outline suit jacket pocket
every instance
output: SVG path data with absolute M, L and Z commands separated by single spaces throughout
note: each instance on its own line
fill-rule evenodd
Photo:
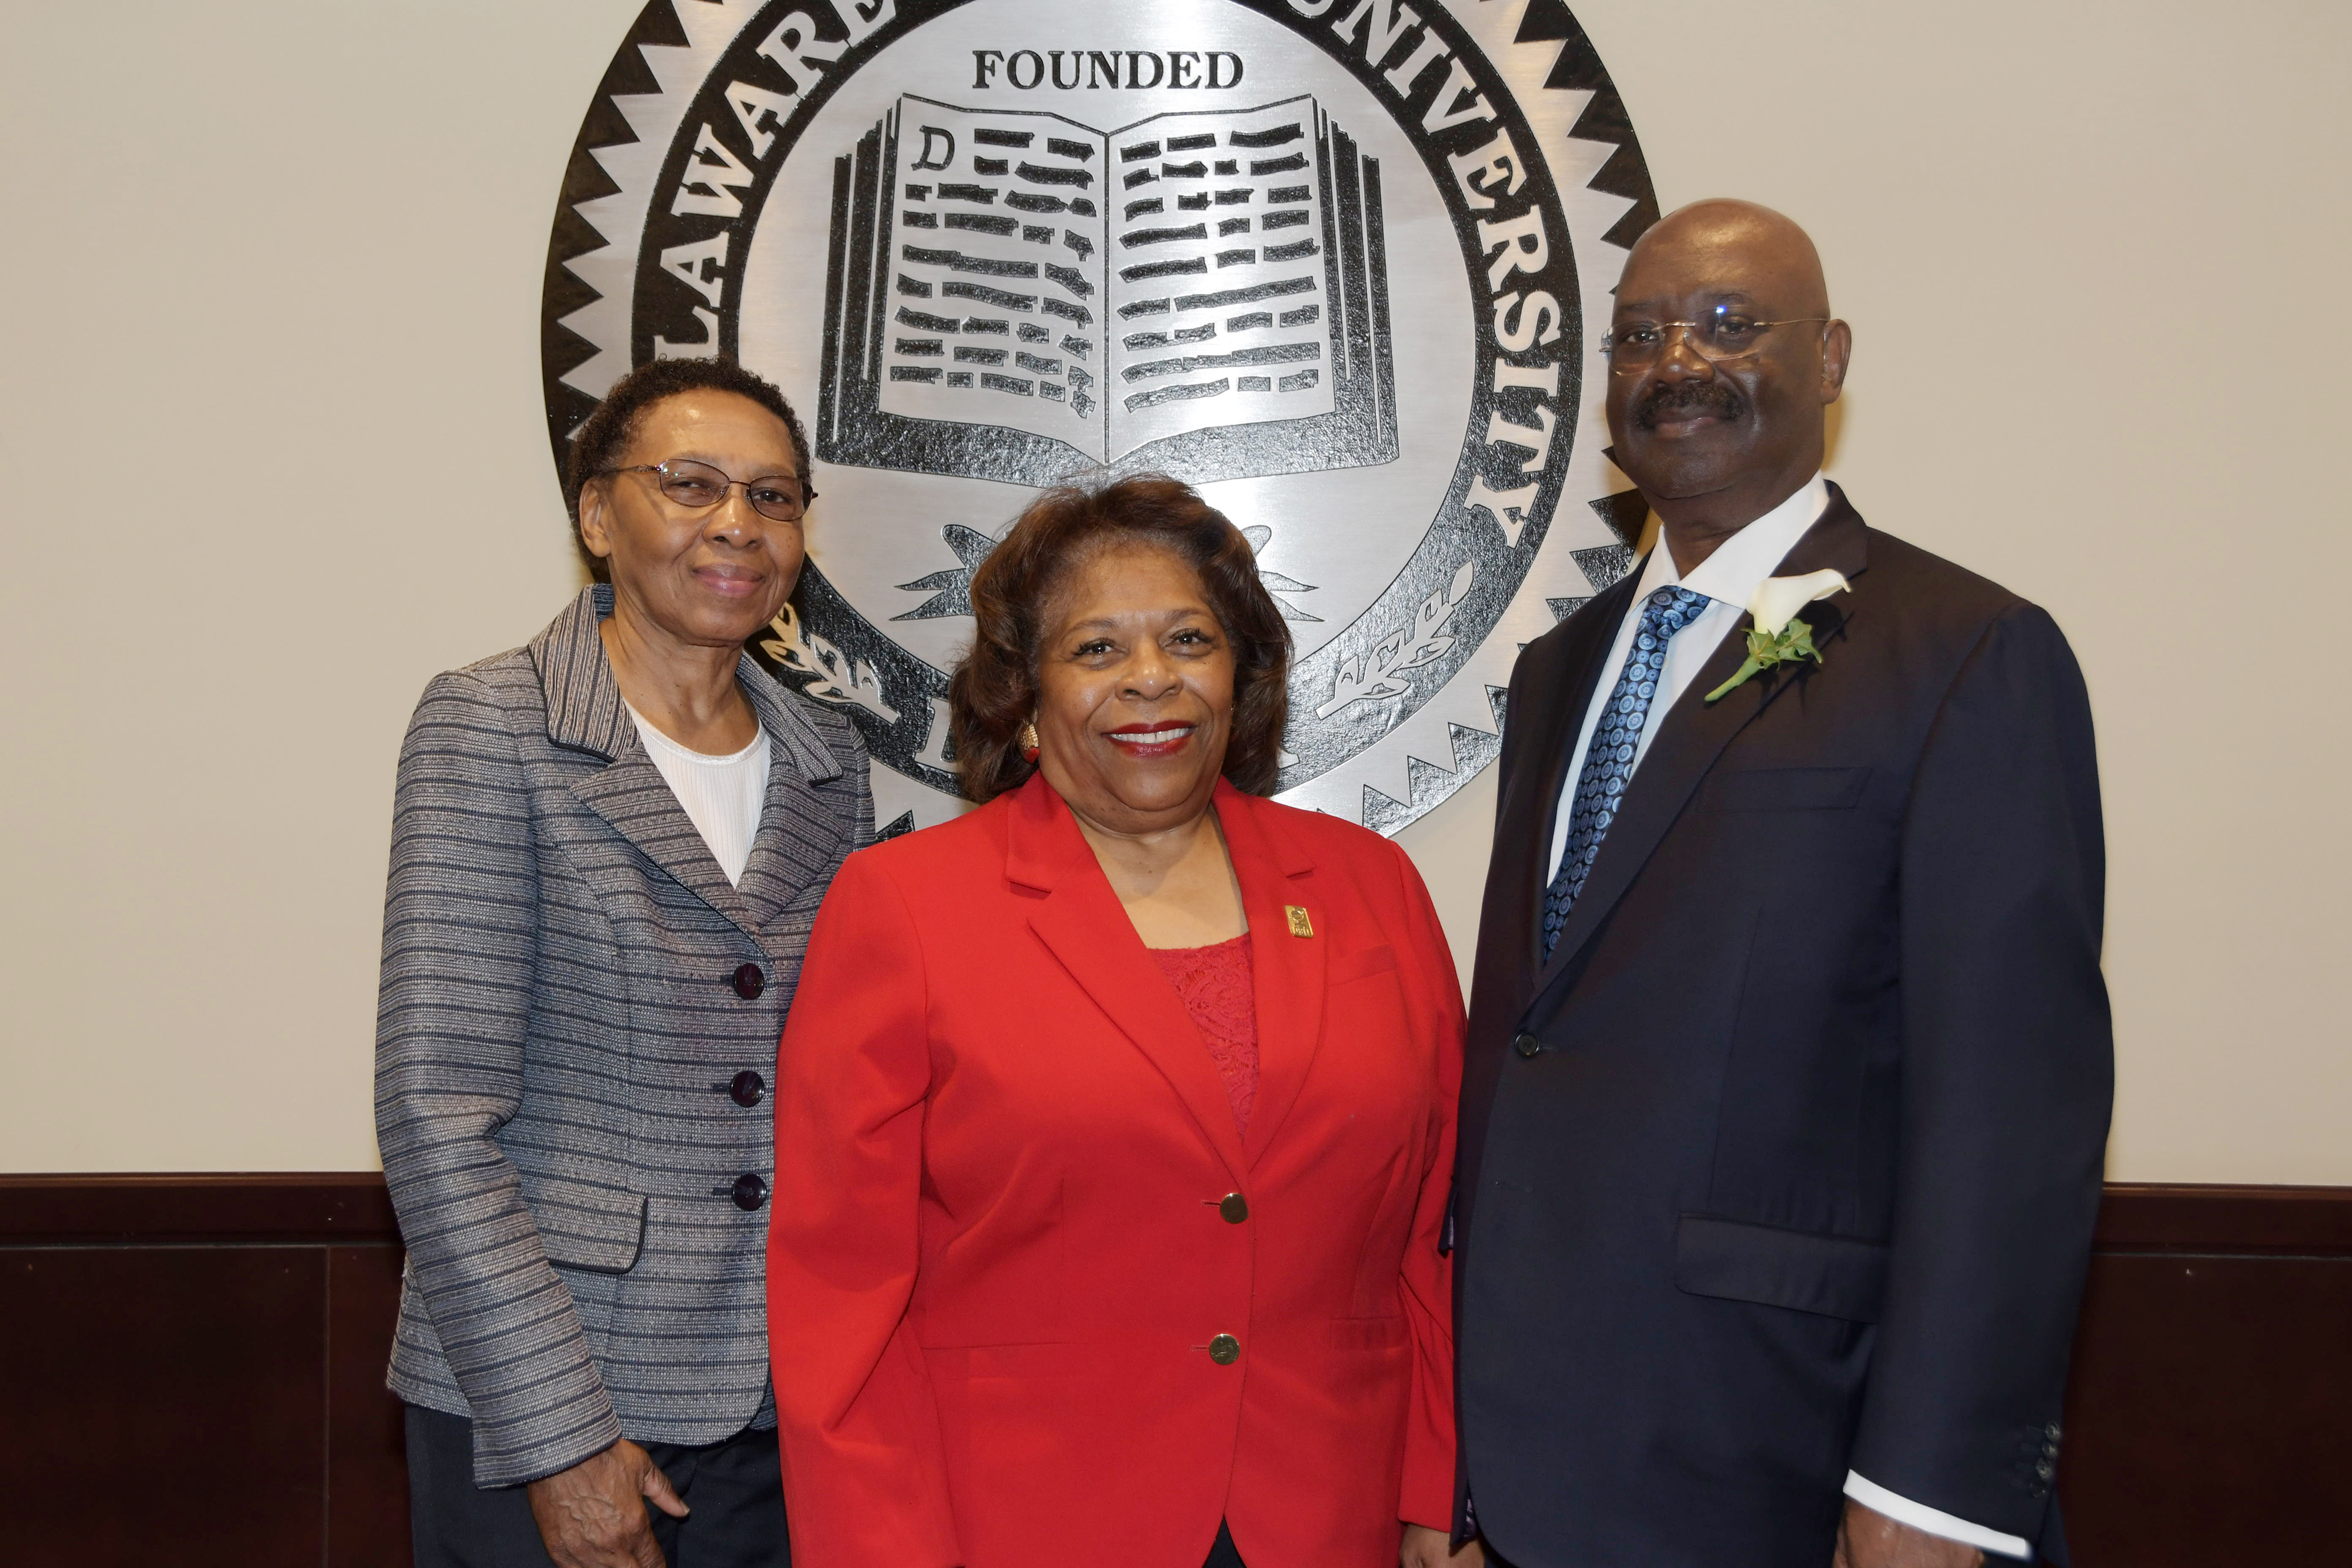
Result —
M 960 1357 L 963 1360 L 962 1373 L 967 1378 L 1028 1381 L 1043 1377 L 1073 1377 L 1101 1376 L 1107 1370 L 1107 1358 L 1100 1346 L 1088 1343 L 1039 1343 L 971 1346 L 926 1350 L 932 1365 L 951 1364 Z
M 1887 1270 L 1889 1248 L 1858 1239 L 1801 1231 L 1685 1213 L 1678 1220 L 1674 1282 L 1686 1293 L 1778 1306 L 1862 1322 L 1877 1322 Z
M 521 1177 L 523 1193 L 551 1262 L 593 1272 L 625 1273 L 634 1266 L 642 1246 L 646 1204 L 646 1197 L 619 1188 L 526 1173 Z
M 1717 809 L 1726 811 L 1851 810 L 1859 802 L 1872 769 L 1865 767 L 1810 767 L 1741 769 L 1724 772 L 1715 777 L 1711 789 Z
M 1410 1325 L 1403 1317 L 1368 1317 L 1328 1320 L 1327 1329 L 1332 1348 L 1342 1352 L 1398 1350 L 1411 1343 Z
M 1334 985 L 1382 973 L 1397 971 L 1398 966 L 1393 948 L 1380 945 L 1337 956 L 1332 959 L 1327 978 L 1327 984 Z

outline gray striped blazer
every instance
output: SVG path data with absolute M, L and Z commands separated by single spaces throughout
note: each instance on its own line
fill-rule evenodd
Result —
M 738 1104 L 727 1090 L 745 1069 L 773 1083 L 778 1040 L 817 905 L 845 855 L 873 837 L 869 773 L 861 740 L 845 718 L 788 692 L 747 657 L 740 679 L 772 743 L 764 812 L 740 887 L 730 885 L 642 746 L 596 633 L 612 592 L 599 584 L 583 594 L 529 646 L 434 679 L 415 712 L 399 761 L 380 993 L 375 1101 L 381 1154 L 409 1260 L 388 1385 L 404 1401 L 473 1418 L 477 1484 L 510 1485 L 566 1469 L 620 1437 L 702 1445 L 772 1421 L 763 1295 L 765 1211 L 733 1201 L 739 1177 L 772 1175 L 772 1106 Z

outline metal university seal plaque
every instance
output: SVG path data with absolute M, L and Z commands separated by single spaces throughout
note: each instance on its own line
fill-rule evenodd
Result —
M 1518 648 L 1624 572 L 1643 508 L 1606 456 L 1596 338 L 1627 247 L 1657 212 L 1623 104 L 1561 0 L 651 0 L 621 46 L 580 131 L 553 228 L 542 317 L 547 407 L 556 452 L 622 372 L 656 356 L 728 354 L 777 382 L 809 423 L 824 498 L 808 520 L 809 563 L 793 604 L 755 644 L 805 696 L 850 712 L 872 746 L 878 818 L 901 831 L 960 809 L 947 738 L 946 676 L 971 639 L 969 574 L 1037 488 L 1071 477 L 1154 469 L 1192 483 L 1244 529 L 1297 638 L 1280 798 L 1393 832 L 1440 802 L 1497 754 L 1504 687 Z

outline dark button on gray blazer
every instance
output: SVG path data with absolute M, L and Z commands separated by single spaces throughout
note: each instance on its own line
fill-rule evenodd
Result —
M 408 1273 L 388 1383 L 404 1400 L 474 1419 L 478 1485 L 515 1484 L 569 1467 L 619 1437 L 702 1445 L 768 1421 L 763 1257 L 766 1214 L 733 1201 L 739 1177 L 772 1175 L 772 1107 L 740 1105 L 727 1090 L 747 1068 L 772 1082 L 777 1045 L 815 911 L 842 859 L 873 836 L 868 768 L 861 740 L 845 717 L 788 692 L 746 657 L 740 678 L 772 744 L 763 816 L 740 886 L 730 885 L 642 746 L 596 633 L 612 591 L 590 587 L 529 646 L 435 679 L 416 709 L 399 762 L 380 997 L 375 1101 L 381 1154 L 408 1251 Z M 757 996 L 735 981 L 746 963 L 764 973 Z

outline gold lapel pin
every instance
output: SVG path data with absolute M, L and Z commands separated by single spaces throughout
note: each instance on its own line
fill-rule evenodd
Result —
M 1312 938 L 1314 932 L 1308 912 L 1301 906 L 1286 905 L 1286 910 L 1289 932 L 1295 938 Z

